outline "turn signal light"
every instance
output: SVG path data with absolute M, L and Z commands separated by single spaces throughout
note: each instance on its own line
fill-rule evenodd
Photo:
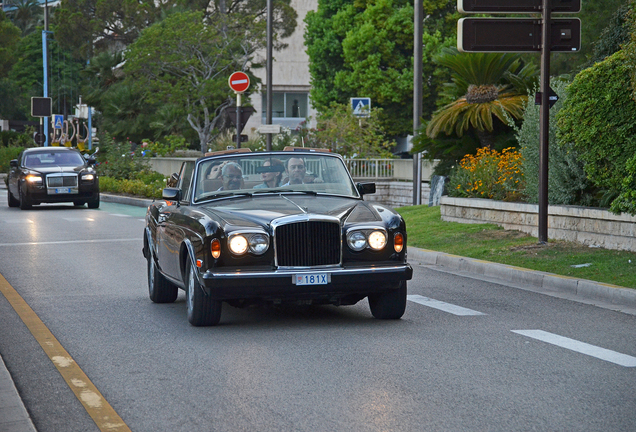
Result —
M 404 246 L 404 239 L 403 234 L 399 233 L 396 233 L 394 237 L 394 250 L 398 253 L 402 251 Z
M 221 245 L 219 240 L 217 239 L 213 239 L 211 243 L 211 251 L 212 257 L 217 260 L 220 256 L 221 252 Z

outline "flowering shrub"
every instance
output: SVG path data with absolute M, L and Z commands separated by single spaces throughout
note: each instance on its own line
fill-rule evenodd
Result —
M 449 178 L 449 195 L 459 197 L 475 197 L 509 201 L 515 201 L 521 199 L 524 185 L 521 167 L 523 158 L 520 153 L 513 148 L 507 148 L 500 152 L 486 148 L 480 148 L 475 155 L 467 155 L 461 160 L 460 164 L 452 173 Z

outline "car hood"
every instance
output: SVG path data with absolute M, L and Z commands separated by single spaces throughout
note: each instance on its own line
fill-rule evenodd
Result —
M 199 209 L 212 218 L 219 220 L 228 225 L 241 226 L 258 226 L 265 227 L 274 220 L 287 216 L 318 215 L 324 215 L 338 218 L 342 223 L 349 222 L 377 222 L 383 219 L 378 212 L 385 211 L 384 207 L 355 199 L 338 197 L 286 194 L 265 197 L 261 196 L 228 199 L 204 205 Z
M 67 166 L 62 166 L 57 165 L 48 167 L 26 168 L 30 171 L 38 172 L 42 174 L 47 174 L 65 172 L 71 173 L 78 172 L 82 171 L 85 167 L 80 165 L 75 167 Z

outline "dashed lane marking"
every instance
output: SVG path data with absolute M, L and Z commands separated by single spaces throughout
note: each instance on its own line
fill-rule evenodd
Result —
M 103 239 L 85 240 L 63 241 L 37 242 L 11 243 L 0 243 L 0 247 L 15 246 L 28 246 L 35 245 L 33 246 L 48 245 L 55 245 L 78 244 L 107 243 L 118 242 L 127 242 L 140 241 L 140 239 L 138 238 L 133 239 L 130 238 L 126 239 Z
M 101 431 L 118 432 L 131 431 L 128 427 L 78 365 L 26 302 L 8 282 L 4 277 L 0 274 L 0 290 L 25 324 L 64 379 L 70 388 Z
M 631 356 L 568 338 L 540 330 L 512 330 L 512 332 L 518 334 L 541 341 L 570 350 L 622 366 L 627 367 L 636 367 L 636 357 Z
M 480 312 L 459 306 L 418 295 L 408 295 L 407 298 L 408 300 L 422 305 L 440 310 L 446 312 L 459 316 L 473 316 L 486 315 Z

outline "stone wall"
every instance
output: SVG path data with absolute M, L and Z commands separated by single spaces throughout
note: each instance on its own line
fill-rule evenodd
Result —
M 548 206 L 548 238 L 565 240 L 614 250 L 623 250 L 636 252 L 636 217 L 625 214 L 617 215 L 601 209 L 572 206 Z M 442 220 L 447 221 L 465 223 L 491 223 L 501 226 L 506 229 L 518 230 L 538 238 L 538 205 L 534 204 L 512 203 L 483 199 L 455 198 L 444 196 L 441 200 L 441 212 Z
M 365 195 L 365 201 L 376 202 L 396 208 L 413 205 L 413 182 L 387 181 L 376 181 L 376 193 L 371 195 Z M 430 192 L 429 183 L 425 182 L 422 182 L 422 199 L 421 201 L 423 204 L 428 203 L 429 193 Z

